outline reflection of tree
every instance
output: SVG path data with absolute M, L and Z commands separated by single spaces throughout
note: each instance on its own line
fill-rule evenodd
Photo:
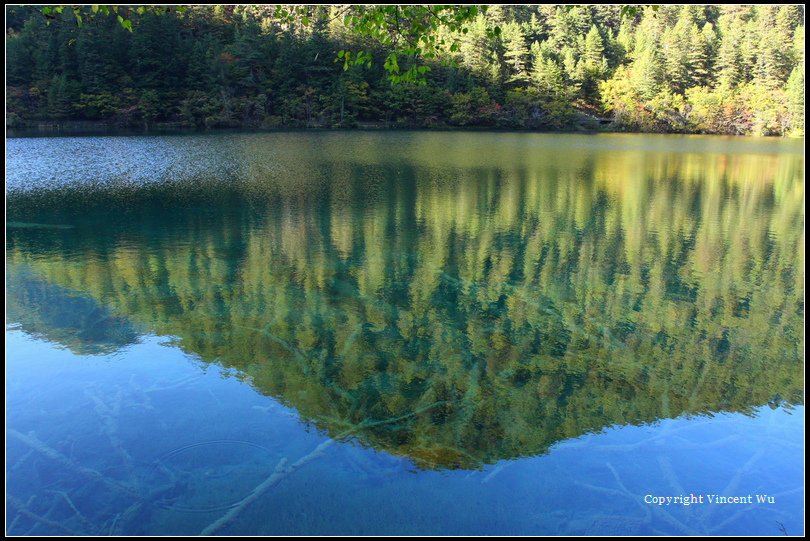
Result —
M 554 442 L 606 426 L 716 410 L 747 411 L 776 397 L 794 404 L 802 401 L 803 299 L 803 162 L 799 155 L 587 153 L 557 150 L 497 159 L 487 168 L 471 150 L 468 168 L 453 150 L 440 159 L 434 149 L 416 148 L 406 164 L 389 165 L 366 149 L 322 168 L 329 185 L 310 177 L 284 198 L 253 177 L 198 202 L 185 193 L 183 210 L 149 204 L 149 221 L 136 214 L 131 226 L 83 236 L 81 230 L 10 230 L 8 262 L 29 265 L 42 280 L 80 292 L 157 333 L 178 336 L 180 346 L 208 361 L 236 368 L 261 391 L 280 398 L 332 435 L 349 433 L 368 445 L 409 456 L 424 467 L 469 467 L 544 450 Z M 174 201 L 178 193 L 170 185 L 155 189 L 149 201 Z M 115 210 L 99 208 L 84 220 L 103 224 Z M 50 213 L 68 212 L 72 197 L 65 197 Z M 25 194 L 9 203 L 23 209 Z

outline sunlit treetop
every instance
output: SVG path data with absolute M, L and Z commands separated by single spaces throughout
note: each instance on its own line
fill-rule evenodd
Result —
M 332 19 L 340 18 L 347 29 L 358 38 L 373 40 L 391 49 L 383 64 L 392 83 L 407 82 L 424 83 L 424 75 L 431 70 L 424 61 L 436 59 L 441 52 L 456 52 L 459 47 L 459 39 L 467 30 L 466 25 L 481 13 L 485 13 L 488 6 L 462 5 L 345 5 L 340 7 Z M 72 6 L 45 6 L 40 10 L 50 22 L 67 10 L 72 10 L 77 24 L 81 26 L 87 19 L 97 15 L 115 15 L 123 28 L 132 32 L 137 20 L 132 16 L 145 14 L 182 13 L 188 10 L 186 6 L 122 6 L 108 5 Z M 313 23 L 318 6 L 302 5 L 256 5 L 255 9 L 262 18 L 272 20 L 283 27 L 308 26 Z M 345 71 L 352 65 L 364 65 L 370 67 L 372 63 L 372 54 L 366 50 L 339 50 L 336 60 L 343 61 Z M 403 70 L 400 66 L 401 59 L 408 59 L 408 67 Z M 497 36 L 501 28 L 493 27 L 488 31 Z
M 454 53 L 459 50 L 461 37 L 468 32 L 468 24 L 487 11 L 487 5 L 343 5 L 338 7 L 337 14 L 332 16 L 332 20 L 340 18 L 347 29 L 358 38 L 369 39 L 391 48 L 383 64 L 391 83 L 407 82 L 425 84 L 425 75 L 432 69 L 425 62 L 439 59 L 452 64 L 452 56 L 442 53 Z M 82 25 L 86 18 L 100 14 L 106 16 L 115 15 L 124 29 L 133 31 L 133 15 L 175 13 L 185 13 L 187 6 L 120 6 L 114 5 L 70 6 L 43 6 L 40 11 L 50 21 L 67 10 L 71 10 L 78 25 Z M 271 19 L 283 26 L 309 26 L 313 21 L 319 6 L 303 5 L 255 5 L 262 18 Z M 346 71 L 352 65 L 372 66 L 373 57 L 366 49 L 338 51 L 336 61 L 342 61 Z M 639 12 L 640 6 L 622 6 L 622 16 L 633 17 Z M 495 25 L 487 28 L 488 37 L 498 37 L 501 32 L 500 26 Z M 402 60 L 406 67 L 399 65 Z

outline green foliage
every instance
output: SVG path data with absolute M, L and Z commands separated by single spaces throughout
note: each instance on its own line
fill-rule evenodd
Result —
M 508 72 L 508 80 L 511 82 L 517 82 L 524 83 L 528 78 L 528 72 L 527 68 L 529 59 L 529 51 L 523 31 L 517 22 L 510 22 L 503 25 L 503 31 L 501 37 L 504 47 L 504 59 Z
M 635 44 L 629 31 L 622 30 L 621 40 L 633 60 L 627 69 L 619 69 L 601 86 L 603 107 L 626 129 L 657 131 L 692 131 L 706 133 L 769 135 L 802 134 L 804 127 L 803 104 L 804 81 L 798 73 L 803 73 L 803 10 L 794 6 L 724 6 L 720 7 L 715 18 L 707 11 L 704 18 L 690 6 L 682 6 L 677 13 L 669 8 L 658 13 L 647 12 L 635 32 Z M 798 74 L 789 82 L 792 73 Z
M 59 119 L 70 118 L 74 111 L 74 104 L 78 101 L 79 95 L 79 89 L 77 84 L 69 79 L 66 75 L 54 75 L 50 83 L 47 93 L 47 112 L 52 118 Z
M 370 122 L 408 126 L 491 126 L 575 130 L 583 114 L 610 116 L 616 129 L 749 134 L 803 134 L 804 9 L 800 6 L 644 6 L 519 6 L 361 6 L 255 5 L 251 6 L 83 6 L 11 7 L 7 37 L 7 89 L 9 118 L 17 125 L 42 119 L 97 120 L 140 126 L 173 123 L 201 128 L 279 126 L 349 126 Z M 406 86 L 404 91 L 391 91 L 391 85 Z M 710 104 L 722 104 L 722 110 L 709 110 Z
M 119 97 L 108 92 L 104 92 L 99 94 L 81 94 L 78 101 L 74 107 L 86 117 L 92 119 L 98 119 L 113 116 L 120 110 L 120 101 Z
M 491 126 L 494 122 L 494 114 L 496 110 L 496 105 L 492 100 L 485 88 L 477 87 L 468 92 L 457 93 L 453 96 L 450 122 L 454 125 L 461 126 L 476 125 Z
M 791 134 L 797 136 L 804 136 L 805 108 L 805 102 L 804 98 L 805 84 L 804 65 L 798 65 L 791 74 L 786 87 L 787 99 L 787 105 L 790 116 L 789 124 L 793 130 Z
M 596 70 L 600 68 L 603 60 L 604 46 L 602 38 L 596 25 L 592 25 L 590 30 L 585 38 L 582 58 L 588 68 Z

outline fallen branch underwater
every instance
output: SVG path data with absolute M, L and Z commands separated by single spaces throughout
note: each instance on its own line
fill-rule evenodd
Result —
M 285 478 L 311 461 L 323 454 L 328 447 L 359 429 L 374 427 L 395 422 L 420 414 L 446 402 L 440 401 L 425 406 L 407 414 L 389 419 L 361 424 L 345 431 L 333 438 L 328 439 L 318 445 L 315 449 L 292 464 L 288 466 L 286 457 L 282 458 L 271 475 L 264 481 L 258 485 L 244 498 L 222 516 L 202 530 L 200 534 L 204 536 L 212 535 L 221 530 L 233 521 L 242 511 L 266 492 Z
M 41 454 L 61 464 L 71 470 L 94 481 L 100 482 L 115 490 L 128 496 L 140 499 L 141 495 L 133 488 L 109 479 L 96 470 L 82 466 L 76 463 L 62 454 L 48 446 L 32 434 L 27 435 L 13 429 L 9 429 L 8 433 Z
M 110 529 L 112 535 L 117 524 L 121 522 L 120 519 L 136 512 L 144 506 L 153 503 L 174 486 L 163 486 L 147 494 L 140 493 L 137 489 L 108 478 L 96 470 L 78 464 L 49 446 L 31 434 L 27 435 L 13 429 L 9 429 L 9 434 L 27 445 L 34 451 L 51 459 L 77 474 L 90 480 L 102 483 L 123 495 L 134 499 L 135 503 L 122 513 L 118 514 Z M 81 533 L 75 532 L 64 526 L 39 516 L 28 510 L 26 505 L 18 501 L 9 499 L 10 503 L 22 514 L 41 523 L 67 531 L 73 535 L 84 535 Z M 78 510 L 66 493 L 61 491 L 50 491 L 56 494 L 62 495 L 68 505 L 83 522 L 88 520 Z
M 201 535 L 211 535 L 223 529 L 239 516 L 241 512 L 270 489 L 291 474 L 323 454 L 331 445 L 358 431 L 401 421 L 420 414 L 447 403 L 447 401 L 438 401 L 418 408 L 411 412 L 387 419 L 366 422 L 350 427 L 333 438 L 328 439 L 321 443 L 306 455 L 289 465 L 286 457 L 281 459 L 272 474 L 221 517 L 202 530 Z M 110 534 L 114 536 L 116 527 L 146 505 L 152 503 L 171 487 L 162 487 L 148 494 L 143 494 L 136 488 L 111 479 L 94 469 L 81 465 L 44 443 L 33 434 L 25 434 L 10 428 L 8 433 L 29 447 L 31 451 L 42 455 L 58 463 L 73 472 L 92 481 L 101 483 L 121 494 L 132 498 L 136 501 L 122 513 L 117 514 L 110 527 Z M 9 502 L 22 515 L 30 518 L 36 522 L 64 531 L 72 535 L 83 535 L 65 526 L 30 511 L 25 504 L 14 499 Z M 127 462 L 129 455 L 123 449 L 113 419 L 107 418 L 109 425 L 104 426 L 113 446 Z M 60 495 L 83 523 L 88 520 L 78 510 L 67 493 L 59 491 L 51 491 Z M 104 418 L 115 413 L 97 397 L 91 396 L 98 411 Z
M 38 515 L 29 510 L 26 505 L 13 496 L 9 496 L 8 501 L 18 512 L 20 514 L 30 518 L 37 522 L 63 531 L 71 535 L 78 536 L 82 536 L 83 534 L 75 531 L 68 527 L 60 523 Z

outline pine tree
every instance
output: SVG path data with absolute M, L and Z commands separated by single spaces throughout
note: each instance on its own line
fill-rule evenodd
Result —
M 531 15 L 528 25 L 527 23 L 526 37 L 530 42 L 539 41 L 546 38 L 547 29 L 543 21 L 536 12 Z
M 575 22 L 570 11 L 561 6 L 556 6 L 548 20 L 549 28 L 549 38 L 554 46 L 559 50 L 561 50 L 566 47 L 576 49 L 577 45 L 577 38 L 578 34 Z
M 693 24 L 690 30 L 690 43 L 687 52 L 687 64 L 689 69 L 688 78 L 688 87 L 701 86 L 707 85 L 710 80 L 710 66 L 711 50 L 705 32 L 698 30 L 697 25 Z
M 710 73 L 709 79 L 712 80 L 716 77 L 714 70 L 716 63 L 718 44 L 718 36 L 713 24 L 707 21 L 702 28 L 701 31 L 704 37 L 704 42 L 706 46 L 706 64 Z
M 78 101 L 79 94 L 78 89 L 78 85 L 74 80 L 70 80 L 66 74 L 61 75 L 54 75 L 48 90 L 47 102 L 49 117 L 57 119 L 67 119 L 73 117 L 74 109 L 73 105 Z
M 641 51 L 640 55 L 635 61 L 633 65 L 633 81 L 640 96 L 645 100 L 652 100 L 660 91 L 662 87 L 664 73 L 663 73 L 661 53 L 658 48 L 650 45 Z
M 662 51 L 665 63 L 665 76 L 671 90 L 676 93 L 683 93 L 685 89 L 693 84 L 693 73 L 690 55 L 693 51 L 693 43 L 698 32 L 690 6 L 683 6 L 680 11 L 680 15 L 674 27 L 664 30 L 662 41 Z
M 504 6 L 495 4 L 497 5 L 489 5 L 486 10 L 485 16 L 488 23 L 492 26 L 500 26 L 504 24 L 506 20 L 506 16 L 504 10 Z
M 619 32 L 616 38 L 617 43 L 621 46 L 624 52 L 625 56 L 630 56 L 634 49 L 634 38 L 630 23 L 622 22 Z
M 504 23 L 501 39 L 504 45 L 504 59 L 507 69 L 507 80 L 510 82 L 523 82 L 528 79 L 527 60 L 529 53 L 523 33 L 520 26 L 516 22 Z
M 798 26 L 795 30 L 793 42 L 793 59 L 796 64 L 803 64 L 805 60 L 804 50 L 805 44 L 805 31 L 804 26 Z
M 563 75 L 562 68 L 551 58 L 541 58 L 539 62 L 534 65 L 531 75 L 531 81 L 537 89 L 542 95 L 558 97 L 565 95 L 565 81 Z
M 788 105 L 790 117 L 790 127 L 794 135 L 800 136 L 804 134 L 805 110 L 804 94 L 805 90 L 804 66 L 802 64 L 794 68 L 788 80 L 786 87 L 786 92 L 788 99 Z
M 570 17 L 574 30 L 578 36 L 584 36 L 594 24 L 593 10 L 593 6 L 589 5 L 579 5 L 570 9 Z
M 741 83 L 751 81 L 755 75 L 760 43 L 760 31 L 754 18 L 746 22 L 743 28 L 742 38 L 740 46 L 741 68 Z
M 769 28 L 762 33 L 758 48 L 756 71 L 756 78 L 758 82 L 772 89 L 778 88 L 786 80 L 787 76 L 786 72 L 788 61 L 786 54 L 787 50 L 781 40 L 776 28 Z
M 7 84 L 14 86 L 26 86 L 30 84 L 33 78 L 36 63 L 34 51 L 39 48 L 34 37 L 36 30 L 36 24 L 34 20 L 28 20 L 20 32 L 18 36 L 9 36 L 6 42 L 6 48 Z
M 480 76 L 486 74 L 488 71 L 490 56 L 490 46 L 487 36 L 487 22 L 483 15 L 479 15 L 468 27 L 468 31 L 462 38 L 460 42 L 460 56 L 463 64 L 471 70 L 475 74 Z
M 718 79 L 720 84 L 729 88 L 733 87 L 743 80 L 743 63 L 740 49 L 742 40 L 742 34 L 743 30 L 738 20 L 734 20 L 731 25 L 724 30 L 723 38 L 719 49 L 716 64 L 719 71 Z
M 530 56 L 532 69 L 540 62 L 543 60 L 543 50 L 541 45 L 539 41 L 536 40 L 531 43 L 530 49 Z
M 563 69 L 567 79 L 572 82 L 576 82 L 577 60 L 574 49 L 570 47 L 566 47 L 561 51 Z
M 598 71 L 602 64 L 604 49 L 604 45 L 601 34 L 595 25 L 592 25 L 586 37 L 585 36 L 584 48 L 582 56 L 584 60 L 586 67 L 593 70 Z

